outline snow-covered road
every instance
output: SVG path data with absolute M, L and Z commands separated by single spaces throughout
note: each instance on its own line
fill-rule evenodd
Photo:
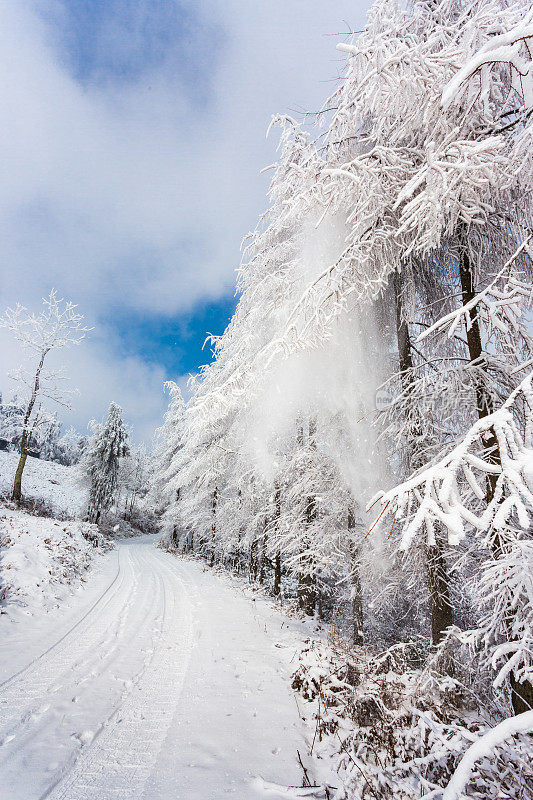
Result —
M 296 752 L 305 753 L 296 701 L 290 689 L 287 662 L 296 644 L 281 616 L 264 601 L 255 602 L 196 562 L 181 561 L 155 547 L 153 538 L 124 541 L 109 555 L 68 608 L 42 616 L 37 622 L 4 637 L 0 689 L 0 800 L 134 800 L 215 800 L 229 795 L 240 800 L 288 795 L 261 791 L 257 778 L 284 785 L 302 782 Z

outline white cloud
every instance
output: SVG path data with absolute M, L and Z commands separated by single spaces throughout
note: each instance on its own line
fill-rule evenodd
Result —
M 94 418 L 99 421 L 105 418 L 110 401 L 114 401 L 123 407 L 125 420 L 133 427 L 134 440 L 150 443 L 155 427 L 159 425 L 166 407 L 166 402 L 163 392 L 163 384 L 166 378 L 163 366 L 148 363 L 135 356 L 118 357 L 115 342 L 111 331 L 107 331 L 107 336 L 103 336 L 104 331 L 91 333 L 80 345 L 49 354 L 44 368 L 64 367 L 68 380 L 65 384 L 66 390 L 78 390 L 71 398 L 72 411 L 67 410 L 53 403 L 44 402 L 51 411 L 57 411 L 61 420 L 68 426 L 72 424 L 81 433 L 86 433 L 89 420 Z M 0 350 L 2 354 L 2 389 L 6 400 L 18 391 L 16 383 L 4 376 L 22 363 L 30 370 L 36 366 L 31 359 L 27 359 L 7 331 L 0 329 Z

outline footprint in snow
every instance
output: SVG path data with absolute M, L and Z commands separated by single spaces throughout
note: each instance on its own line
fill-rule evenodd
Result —
M 82 747 L 86 745 L 91 743 L 94 737 L 94 731 L 86 730 L 81 732 L 72 734 L 72 738 L 77 739 Z

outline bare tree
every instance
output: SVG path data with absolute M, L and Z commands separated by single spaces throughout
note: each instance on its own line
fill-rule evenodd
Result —
M 0 321 L 0 326 L 7 328 L 21 345 L 23 350 L 36 360 L 32 369 L 27 369 L 22 366 L 9 375 L 24 389 L 25 394 L 24 405 L 25 409 L 20 440 L 20 457 L 15 474 L 12 496 L 13 501 L 20 507 L 22 493 L 22 477 L 32 436 L 38 426 L 42 424 L 50 416 L 42 409 L 41 399 L 48 399 L 67 408 L 71 408 L 69 397 L 73 392 L 65 388 L 63 383 L 66 379 L 63 368 L 48 370 L 44 368 L 45 361 L 50 351 L 80 344 L 90 329 L 82 325 L 84 317 L 76 311 L 77 306 L 57 297 L 56 290 L 52 289 L 49 295 L 43 299 L 43 308 L 38 315 L 31 313 L 21 304 L 17 304 L 14 308 L 8 307 Z

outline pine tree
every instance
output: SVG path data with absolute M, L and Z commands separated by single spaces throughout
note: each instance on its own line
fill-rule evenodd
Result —
M 108 417 L 105 425 L 96 431 L 86 459 L 86 470 L 91 482 L 86 519 L 90 522 L 98 523 L 103 512 L 111 506 L 117 487 L 118 483 L 119 461 L 129 454 L 128 435 L 121 417 L 122 409 L 112 401 L 109 408 Z

